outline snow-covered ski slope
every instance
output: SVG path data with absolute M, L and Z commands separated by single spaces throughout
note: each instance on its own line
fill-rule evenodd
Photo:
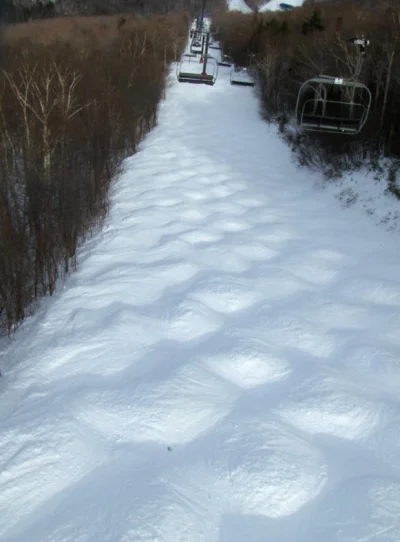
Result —
M 228 0 L 228 9 L 231 11 L 240 11 L 244 13 L 251 13 L 252 11 L 245 1 L 246 0 Z M 280 4 L 285 0 L 269 0 L 269 1 L 261 5 L 259 9 L 260 12 L 267 11 L 271 10 L 272 11 L 280 10 Z M 291 4 L 294 7 L 298 7 L 303 5 L 303 0 L 292 0 L 285 3 Z
M 251 13 L 252 11 L 248 5 L 246 4 L 245 0 L 228 0 L 228 9 L 231 11 L 240 11 L 244 13 Z
M 79 258 L 79 268 L 60 292 L 20 329 L 3 357 L 0 396 L 0 541 L 6 542 L 398 542 L 400 538 L 400 288 L 398 236 L 382 231 L 355 210 L 342 210 L 332 196 L 315 188 L 313 177 L 291 164 L 290 152 L 271 127 L 259 120 L 257 100 L 250 88 L 230 87 L 228 69 L 222 68 L 215 87 L 173 83 L 161 108 L 159 126 L 149 135 L 138 154 L 125 162 L 124 170 L 113 190 L 111 211 L 104 229 L 85 245 Z

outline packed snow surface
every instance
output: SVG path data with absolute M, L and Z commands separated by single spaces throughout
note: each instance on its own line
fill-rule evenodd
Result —
M 285 3 L 289 4 L 294 7 L 298 7 L 303 5 L 303 0 L 290 0 L 286 2 L 285 0 L 270 0 L 260 5 L 259 10 L 260 12 L 267 11 L 273 11 L 280 10 L 280 4 Z M 244 13 L 251 13 L 252 11 L 250 7 L 247 4 L 245 0 L 228 0 L 228 7 L 230 11 L 240 11 Z
M 54 299 L 48 300 L 17 334 L 3 356 L 0 395 L 0 538 L 2 542 L 394 542 L 400 541 L 400 287 L 398 236 L 378 228 L 356 209 L 344 210 L 328 192 L 316 189 L 316 177 L 297 169 L 275 129 L 260 120 L 253 89 L 229 86 L 229 68 L 222 68 L 215 87 L 172 83 L 160 110 L 160 122 L 135 156 L 127 160 L 113 188 L 111 211 L 105 226 L 81 251 L 78 270 Z
M 240 11 L 244 13 L 251 13 L 252 11 L 251 9 L 244 0 L 228 0 L 228 9 L 231 11 Z

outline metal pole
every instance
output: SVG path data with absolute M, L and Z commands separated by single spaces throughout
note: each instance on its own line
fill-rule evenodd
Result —
M 200 20 L 200 32 L 202 32 L 203 28 L 204 13 L 205 13 L 206 0 L 203 0 L 202 9 Z
M 355 48 L 355 65 L 353 75 L 353 81 L 359 81 L 362 68 L 363 57 L 362 50 L 360 46 L 356 45 Z M 354 103 L 356 92 L 356 87 L 350 87 L 350 102 L 349 115 L 350 119 L 354 119 Z
M 208 54 L 209 43 L 210 37 L 210 33 L 208 32 L 206 36 L 206 43 L 205 50 L 205 54 L 203 58 L 203 71 L 202 75 L 206 75 L 207 60 Z
M 203 34 L 201 37 L 201 57 L 204 57 L 205 53 L 205 48 L 206 44 L 205 37 Z

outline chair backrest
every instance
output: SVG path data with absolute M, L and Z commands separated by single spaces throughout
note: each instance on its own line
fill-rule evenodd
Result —
M 314 131 L 324 131 L 354 134 L 358 133 L 366 121 L 367 109 L 364 105 L 357 103 L 327 100 L 320 99 L 316 100 L 309 99 L 304 103 L 301 114 L 300 124 L 304 129 Z
M 296 117 L 299 124 L 306 130 L 329 131 L 336 131 L 344 133 L 358 133 L 366 123 L 370 110 L 372 99 L 371 93 L 367 86 L 357 81 L 351 81 L 331 76 L 320 75 L 304 82 L 299 89 L 296 105 Z

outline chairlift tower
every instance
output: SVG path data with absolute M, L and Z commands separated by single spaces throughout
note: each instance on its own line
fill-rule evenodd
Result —
M 201 34 L 203 32 L 204 20 L 205 11 L 206 3 L 207 0 L 203 0 L 201 13 L 199 21 L 199 27 L 198 29 Z

